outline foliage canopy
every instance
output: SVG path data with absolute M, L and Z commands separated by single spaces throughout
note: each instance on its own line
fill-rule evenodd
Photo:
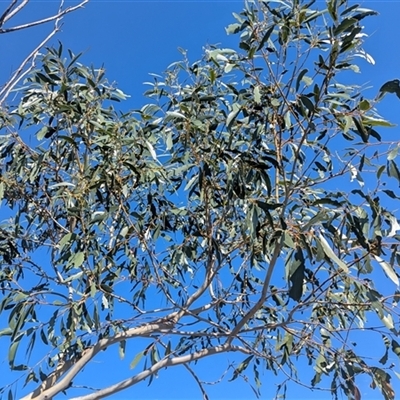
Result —
M 399 297 L 399 224 L 391 207 L 399 198 L 390 185 L 400 182 L 400 172 L 396 162 L 398 145 L 386 138 L 380 128 L 393 126 L 377 113 L 376 105 L 386 93 L 398 93 L 399 81 L 386 82 L 373 100 L 365 98 L 363 86 L 347 83 L 358 70 L 357 60 L 374 61 L 362 48 L 364 18 L 377 13 L 342 0 L 328 0 L 323 10 L 320 3 L 293 0 L 248 2 L 226 33 L 239 35 L 239 50 L 209 46 L 203 58 L 191 64 L 183 50 L 183 60 L 171 65 L 163 76 L 155 76 L 146 94 L 152 101 L 139 110 L 121 113 L 113 104 L 127 96 L 105 79 L 105 71 L 79 64 L 79 56 L 61 47 L 49 48 L 18 90 L 19 99 L 1 108 L 1 159 L 0 196 L 3 208 L 12 210 L 0 227 L 0 300 L 1 342 L 9 344 L 8 366 L 23 378 L 1 390 L 12 398 L 15 389 L 27 392 L 25 399 L 50 399 L 62 392 L 73 393 L 76 377 L 100 351 L 117 346 L 122 358 L 130 341 L 146 339 L 146 343 L 131 361 L 132 377 L 76 398 L 98 400 L 152 377 L 163 369 L 181 364 L 190 371 L 206 399 L 206 389 L 196 371 L 196 361 L 219 353 L 236 352 L 244 358 L 231 369 L 231 379 L 252 379 L 253 392 L 260 394 L 263 371 L 283 375 L 277 393 L 285 395 L 286 385 L 294 381 L 313 388 L 321 387 L 354 400 L 362 398 L 357 382 L 363 374 L 386 400 L 394 399 L 389 351 L 399 355 L 397 302 Z M 356 349 L 355 343 L 365 336 L 382 342 L 382 356 L 377 362 Z M 314 372 L 311 381 L 304 382 L 302 369 L 308 363 Z

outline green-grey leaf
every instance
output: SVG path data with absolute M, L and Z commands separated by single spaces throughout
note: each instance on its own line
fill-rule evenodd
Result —
M 254 100 L 256 104 L 261 104 L 261 100 L 260 87 L 258 84 L 257 87 L 256 85 L 253 92 L 254 98 Z
M 387 160 L 394 160 L 397 156 L 399 147 L 397 145 L 396 147 L 392 149 L 389 153 L 387 157 Z
M 398 287 L 399 284 L 399 279 L 397 275 L 391 265 L 378 256 L 377 255 L 373 255 L 373 256 L 378 263 L 379 263 L 386 274 Z
M 136 355 L 130 364 L 130 369 L 134 369 L 140 361 L 142 358 L 144 354 L 143 351 L 136 354 Z
M 325 255 L 329 258 L 340 267 L 343 271 L 343 272 L 348 273 L 349 271 L 347 265 L 341 260 L 338 257 L 334 252 L 327 241 L 322 234 L 320 234 L 317 239 L 318 239 L 320 243 L 324 250 Z

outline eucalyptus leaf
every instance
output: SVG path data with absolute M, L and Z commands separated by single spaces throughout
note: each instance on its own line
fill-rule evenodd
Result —
M 392 266 L 377 255 L 373 255 L 373 256 L 375 259 L 380 265 L 381 266 L 385 273 L 392 281 L 394 283 L 398 286 L 399 286 L 399 279 Z
M 326 256 L 339 266 L 339 268 L 344 272 L 348 274 L 349 270 L 346 264 L 341 260 L 339 258 L 334 252 L 327 241 L 321 233 L 318 237 L 318 239 L 322 246 L 324 250 Z

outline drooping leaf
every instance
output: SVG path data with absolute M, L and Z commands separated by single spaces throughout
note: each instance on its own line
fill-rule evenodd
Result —
M 395 93 L 400 99 L 400 81 L 397 79 L 393 79 L 395 80 L 388 81 L 383 84 L 379 90 L 379 93 L 376 100 L 380 100 L 387 93 Z
M 387 276 L 398 286 L 399 284 L 399 279 L 397 275 L 391 265 L 385 261 L 380 257 L 377 255 L 373 255 L 373 256 L 375 259 L 380 265 L 384 271 Z
M 142 358 L 144 354 L 143 352 L 139 352 L 134 358 L 130 364 L 130 369 L 134 369 L 140 361 Z
M 232 381 L 234 380 L 245 370 L 246 370 L 254 356 L 252 355 L 248 357 L 235 368 L 232 378 L 228 381 Z
M 325 255 L 329 258 L 335 263 L 336 263 L 343 272 L 348 273 L 349 271 L 347 265 L 341 260 L 339 258 L 334 252 L 327 241 L 322 234 L 320 234 L 317 239 L 320 243 L 324 251 Z

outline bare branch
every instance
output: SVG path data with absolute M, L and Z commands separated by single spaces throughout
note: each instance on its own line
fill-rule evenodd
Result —
M 2 105 L 12 90 L 21 79 L 32 70 L 35 66 L 35 60 L 38 55 L 40 50 L 59 30 L 58 23 L 58 19 L 53 30 L 23 61 L 13 75 L 5 85 L 0 92 L 0 106 Z M 32 62 L 30 67 L 24 71 L 24 69 L 30 61 Z
M 47 22 L 55 21 L 53 29 L 50 33 L 23 61 L 4 86 L 0 91 L 0 107 L 1 107 L 10 93 L 20 80 L 30 72 L 35 66 L 35 60 L 38 55 L 40 50 L 61 28 L 60 23 L 61 19 L 67 14 L 84 6 L 89 0 L 84 0 L 79 4 L 75 6 L 66 8 L 65 10 L 61 10 L 65 1 L 62 0 L 57 14 L 44 20 L 37 21 L 26 24 L 18 29 L 26 28 Z M 0 19 L 0 26 L 23 8 L 29 0 L 24 0 L 20 5 L 11 12 L 10 13 L 11 8 L 15 5 L 16 1 L 13 2 L 3 14 Z M 10 28 L 11 30 L 0 30 L 0 34 L 12 31 L 13 30 L 19 30 L 16 28 Z M 31 62 L 31 66 L 29 68 L 25 69 L 29 62 Z
M 0 29 L 0 34 L 7 33 L 28 28 L 39 25 L 56 20 L 63 17 L 63 16 L 76 10 L 83 7 L 90 0 L 84 0 L 76 6 L 69 7 L 64 10 L 58 12 L 57 14 L 50 17 L 20 25 L 10 28 L 4 29 Z M 14 10 L 13 15 L 18 12 L 21 7 L 23 7 L 28 0 L 24 0 L 24 3 L 20 4 L 19 9 Z
M 116 393 L 129 387 L 147 378 L 163 368 L 184 364 L 191 362 L 210 356 L 227 352 L 241 352 L 247 354 L 251 354 L 247 349 L 237 346 L 225 344 L 223 345 L 201 350 L 197 352 L 183 356 L 164 359 L 153 365 L 153 366 L 130 378 L 91 394 L 74 398 L 70 400 L 98 400 L 100 399 Z M 43 397 L 41 400 L 45 400 Z
M 15 15 L 16 12 L 19 12 L 15 10 L 11 12 L 12 9 L 17 2 L 17 0 L 13 0 L 8 7 L 1 16 L 0 19 L 0 27 L 3 26 L 4 22 L 5 22 L 13 16 L 11 15 Z M 18 7 L 20 10 L 22 5 L 22 7 L 30 0 L 24 0 L 24 1 L 21 6 Z
M 259 299 L 246 315 L 242 319 L 235 327 L 232 331 L 228 339 L 227 338 L 227 343 L 232 343 L 236 336 L 241 330 L 244 326 L 251 318 L 260 308 L 264 303 L 268 292 L 269 286 L 272 276 L 273 271 L 278 260 L 280 255 L 283 243 L 283 235 L 275 245 L 274 252 L 269 263 L 269 264 Z
M 84 350 L 80 358 L 75 362 L 67 362 L 57 369 L 55 374 L 51 374 L 37 389 L 20 400 L 29 400 L 33 399 L 40 400 L 45 400 L 53 397 L 62 391 L 68 388 L 71 382 L 74 378 L 84 367 L 88 363 L 101 351 L 107 347 L 128 339 L 135 337 L 149 337 L 152 333 L 168 331 L 171 329 L 171 324 L 167 322 L 160 322 L 156 323 L 143 325 L 118 334 L 110 338 L 105 338 L 100 340 L 93 346 Z M 55 380 L 65 374 L 65 375 L 58 383 L 54 384 Z
M 189 365 L 185 364 L 184 365 L 184 366 L 189 372 L 193 377 L 198 385 L 202 394 L 203 400 L 209 400 L 209 398 L 204 388 L 202 383 L 195 372 L 193 370 Z

